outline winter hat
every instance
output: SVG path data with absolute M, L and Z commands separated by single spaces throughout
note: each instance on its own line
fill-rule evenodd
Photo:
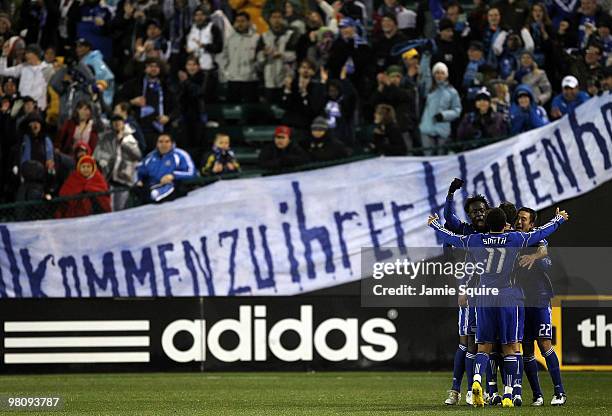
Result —
M 446 64 L 442 62 L 438 62 L 433 66 L 432 70 L 432 74 L 434 74 L 437 72 L 443 72 L 447 77 L 448 75 L 448 68 Z
M 281 126 L 277 126 L 274 132 L 274 136 L 285 135 L 283 136 L 291 137 L 291 128 L 287 126 L 283 125 L 279 125 Z
M 471 41 L 469 44 L 469 48 L 467 49 L 473 49 L 477 50 L 484 51 L 484 46 L 482 42 L 480 41 Z
M 329 127 L 327 119 L 321 116 L 317 116 L 319 117 L 316 117 L 311 125 L 311 130 L 327 130 Z
M 490 101 L 491 99 L 491 95 L 487 88 L 481 88 L 477 93 L 475 97 L 475 101 L 484 100 Z
M 76 167 L 77 172 L 80 172 L 80 166 L 84 164 L 88 164 L 92 165 L 93 170 L 92 171 L 92 175 L 95 173 L 96 169 L 96 164 L 95 160 L 92 156 L 88 155 L 83 155 L 79 160 Z
M 398 65 L 390 65 L 386 70 L 386 75 L 390 76 L 394 74 L 398 74 L 403 75 L 402 72 L 402 68 Z
M 447 29 L 454 29 L 454 25 L 451 20 L 447 18 L 444 18 L 439 21 L 439 31 L 441 32 Z
M 418 52 L 416 49 L 412 48 L 402 54 L 402 58 L 405 60 L 407 60 L 418 56 Z

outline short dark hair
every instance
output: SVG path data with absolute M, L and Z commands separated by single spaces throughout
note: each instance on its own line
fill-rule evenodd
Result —
M 493 232 L 499 232 L 504 230 L 507 222 L 506 215 L 501 208 L 492 208 L 487 214 L 485 218 L 485 222 L 489 229 Z
M 300 63 L 300 65 L 305 63 L 306 64 L 314 71 L 316 72 L 317 70 L 317 65 L 315 61 L 309 58 L 304 58 Z
M 506 215 L 507 221 L 509 224 L 513 224 L 516 220 L 517 216 L 517 210 L 516 205 L 510 202 L 506 201 L 505 202 L 500 203 L 499 208 L 503 210 Z
M 477 194 L 470 197 L 466 200 L 464 205 L 464 209 L 466 213 L 469 212 L 469 208 L 471 204 L 476 202 L 480 202 L 484 203 L 486 209 L 488 210 L 490 207 L 488 202 L 484 196 L 480 194 Z
M 250 21 L 250 16 L 247 12 L 243 11 L 236 13 L 235 18 L 234 16 L 234 21 L 239 17 L 243 17 L 247 20 Z
M 159 140 L 159 138 L 163 136 L 167 136 L 170 140 L 172 142 L 174 142 L 174 138 L 173 137 L 170 133 L 165 132 L 158 134 L 157 140 Z
M 535 223 L 537 219 L 537 213 L 534 209 L 527 207 L 522 207 L 517 211 L 519 212 L 524 211 L 522 212 L 526 212 L 530 214 L 530 218 L 532 223 Z

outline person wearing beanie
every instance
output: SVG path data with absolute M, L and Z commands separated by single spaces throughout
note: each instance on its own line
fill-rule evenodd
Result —
M 457 89 L 461 88 L 463 79 L 463 75 L 466 65 L 466 55 L 463 43 L 455 31 L 454 24 L 447 18 L 442 18 L 439 23 L 439 32 L 435 40 L 436 47 L 433 52 L 431 62 L 441 62 L 445 63 L 449 71 L 449 82 Z
M 524 84 L 530 86 L 533 92 L 535 98 L 538 105 L 545 105 L 550 99 L 552 95 L 552 87 L 545 71 L 539 68 L 532 53 L 528 51 L 523 51 L 520 56 L 519 68 L 513 74 L 513 85 Z
M 448 67 L 442 62 L 437 62 L 431 70 L 433 78 L 432 85 L 427 96 L 419 127 L 421 134 L 422 145 L 426 148 L 425 153 L 427 155 L 446 154 L 446 149 L 439 147 L 448 143 L 450 138 L 451 130 L 451 122 L 459 118 L 462 110 L 461 101 L 457 90 L 448 83 L 449 73 Z
M 564 77 L 561 84 L 562 88 L 562 93 L 554 97 L 552 101 L 550 114 L 552 120 L 555 120 L 574 110 L 579 106 L 591 98 L 586 92 L 579 89 L 579 81 L 573 76 L 569 75 Z
M 329 129 L 328 123 L 326 117 L 318 116 L 313 121 L 311 125 L 311 132 L 310 137 L 302 142 L 302 146 L 309 154 L 312 162 L 327 162 L 339 160 L 351 155 L 351 150 L 335 138 Z
M 476 95 L 475 100 L 475 110 L 465 115 L 462 120 L 458 128 L 457 135 L 458 140 L 464 141 L 478 139 L 496 139 L 506 136 L 508 132 L 508 126 L 501 113 L 493 111 L 491 104 L 491 94 L 486 88 L 482 88 Z
M 378 72 L 383 71 L 391 65 L 396 65 L 400 63 L 401 57 L 399 56 L 392 56 L 391 53 L 392 48 L 397 44 L 406 42 L 409 39 L 398 29 L 396 17 L 392 14 L 387 14 L 382 17 L 381 22 L 381 32 L 374 38 L 372 46 L 376 61 L 376 67 Z
M 103 176 L 97 168 L 95 159 L 92 156 L 86 155 L 79 159 L 76 168 L 68 177 L 62 186 L 59 193 L 59 197 L 65 197 L 91 193 L 108 192 L 109 188 L 107 183 Z M 71 199 L 60 203 L 58 209 L 55 214 L 56 218 L 69 218 L 85 216 L 111 211 L 110 195 L 106 194 L 88 198 Z
M 307 152 L 291 139 L 292 132 L 291 128 L 287 126 L 281 125 L 276 128 L 274 134 L 274 142 L 266 144 L 259 155 L 259 165 L 264 169 L 277 172 L 287 171 L 298 167 L 308 162 L 310 158 Z
M 42 60 L 42 53 L 40 49 L 37 45 L 30 45 L 26 48 L 25 55 L 25 62 L 11 67 L 7 67 L 7 60 L 10 50 L 9 42 L 3 45 L 2 56 L 0 56 L 0 76 L 7 76 L 19 78 L 19 92 L 22 97 L 29 96 L 33 97 L 36 101 L 40 110 L 43 111 L 47 108 L 47 85 L 53 73 L 53 67 Z
M 419 113 L 418 94 L 417 90 L 411 82 L 405 82 L 403 74 L 402 67 L 393 65 L 389 67 L 384 74 L 379 74 L 377 78 L 378 84 L 377 90 L 372 94 L 371 101 L 371 106 L 374 108 L 381 104 L 386 104 L 392 107 L 396 116 L 396 126 L 400 131 L 404 141 L 404 154 L 406 146 L 411 148 L 416 147 L 420 147 L 420 134 L 417 127 L 419 122 Z

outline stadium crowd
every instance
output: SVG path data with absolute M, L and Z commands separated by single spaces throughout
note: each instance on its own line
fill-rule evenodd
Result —
M 225 89 L 225 103 L 241 104 L 260 103 L 285 109 L 281 122 L 259 154 L 259 167 L 278 172 L 310 162 L 338 160 L 364 148 L 382 155 L 403 155 L 415 151 L 430 155 L 446 153 L 448 142 L 506 137 L 537 128 L 563 116 L 591 97 L 612 89 L 611 0 L 550 0 L 543 3 L 521 0 L 475 1 L 471 4 L 430 0 L 404 6 L 399 0 L 346 0 L 329 3 L 324 0 L 38 0 L 0 1 L 0 202 L 36 200 L 116 189 L 134 189 L 144 201 L 163 201 L 181 194 L 174 190 L 182 180 L 198 176 L 240 172 L 241 165 L 232 148 L 232 137 L 210 115 L 209 109 L 220 102 L 220 90 Z M 126 206 L 125 192 L 96 199 L 99 210 L 120 210 Z M 356 126 L 374 125 L 369 140 L 356 139 Z M 78 206 L 57 215 L 65 216 L 87 215 L 93 208 Z

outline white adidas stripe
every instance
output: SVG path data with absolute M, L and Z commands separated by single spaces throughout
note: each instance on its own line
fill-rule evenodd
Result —
M 150 362 L 150 352 L 110 352 L 100 353 L 88 352 L 86 353 L 8 353 L 4 354 L 4 364 L 44 364 L 67 363 L 119 363 Z
M 149 331 L 149 320 L 93 320 L 91 321 L 8 321 L 4 323 L 4 332 L 46 332 L 91 331 Z
M 101 336 L 99 337 L 21 337 L 17 338 L 13 337 L 5 338 L 4 343 L 4 348 L 41 348 L 64 347 L 147 347 L 151 344 L 148 336 Z

